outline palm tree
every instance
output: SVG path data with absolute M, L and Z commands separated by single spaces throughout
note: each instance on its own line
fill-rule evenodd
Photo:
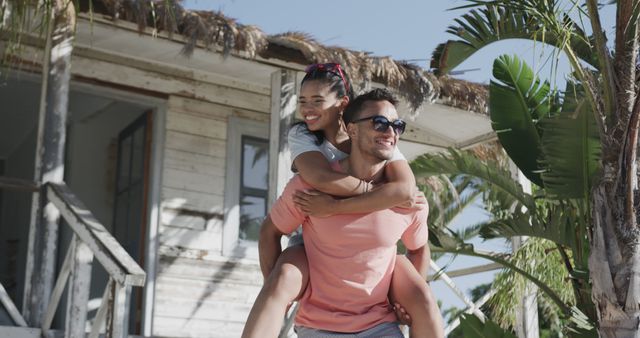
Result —
M 636 79 L 638 50 L 640 2 L 636 0 L 615 0 L 617 11 L 613 52 L 608 47 L 600 19 L 600 4 L 594 0 L 562 2 L 553 0 L 525 0 L 481 1 L 471 0 L 467 7 L 479 7 L 458 19 L 448 31 L 458 37 L 439 46 L 434 53 L 433 64 L 443 75 L 477 51 L 495 41 L 513 38 L 521 38 L 539 41 L 552 45 L 568 57 L 573 70 L 563 106 L 558 105 L 558 95 L 540 89 L 535 81 L 527 88 L 517 88 L 509 94 L 497 82 L 491 100 L 491 106 L 504 104 L 503 109 L 513 109 L 513 115 L 505 114 L 502 119 L 492 116 L 502 144 L 517 165 L 534 183 L 561 198 L 573 198 L 580 211 L 589 216 L 582 229 L 589 240 L 589 274 L 599 333 L 602 337 L 637 337 L 640 331 L 640 228 L 636 219 L 640 200 L 637 182 L 637 151 L 640 104 Z M 565 140 L 577 134 L 581 136 L 575 144 L 582 152 L 567 153 Z M 537 102 L 546 101 L 539 110 L 526 99 L 541 98 Z M 584 17 L 594 35 L 589 36 L 581 26 Z M 560 128 L 552 137 L 546 137 L 547 132 Z M 515 155 L 516 148 L 529 150 Z M 526 109 L 524 116 L 518 111 L 523 105 Z M 583 196 L 588 203 L 579 203 Z M 567 93 L 574 93 L 567 101 Z M 554 227 L 565 226 L 555 222 Z M 571 18 L 580 17 L 578 23 Z
M 489 220 L 471 227 L 462 233 L 479 233 L 484 239 L 499 238 L 508 239 L 516 235 L 538 237 L 511 255 L 494 255 L 478 251 L 458 234 L 450 231 L 444 227 L 430 226 L 432 252 L 443 252 L 480 257 L 499 263 L 507 269 L 496 281 L 495 288 L 498 292 L 493 301 L 498 316 L 493 319 L 506 328 L 513 327 L 514 319 L 508 315 L 514 311 L 508 305 L 514 297 L 524 292 L 524 278 L 538 286 L 544 296 L 541 300 L 555 317 L 573 322 L 568 330 L 577 332 L 569 334 L 581 337 L 588 335 L 596 318 L 586 274 L 582 269 L 587 263 L 583 253 L 587 237 L 573 230 L 580 228 L 585 217 L 575 200 L 557 200 L 545 196 L 545 191 L 541 190 L 532 195 L 524 192 L 518 182 L 513 179 L 508 169 L 493 161 L 483 161 L 467 152 L 450 150 L 448 154 L 424 154 L 410 164 L 417 178 L 434 175 L 455 175 L 454 181 L 464 180 L 473 182 L 471 189 L 481 194 L 484 207 L 491 216 Z

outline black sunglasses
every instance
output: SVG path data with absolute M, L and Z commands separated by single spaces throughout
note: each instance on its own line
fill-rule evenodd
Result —
M 352 123 L 363 122 L 361 121 L 372 120 L 374 130 L 380 132 L 384 132 L 390 127 L 392 127 L 396 134 L 400 135 L 404 133 L 406 126 L 406 122 L 400 119 L 394 121 L 390 121 L 386 117 L 379 115 L 373 116 L 352 121 Z

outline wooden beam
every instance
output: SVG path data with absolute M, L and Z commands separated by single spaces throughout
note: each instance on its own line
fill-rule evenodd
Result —
M 1 283 L 0 284 L 0 302 L 4 307 L 13 321 L 17 326 L 23 327 L 27 326 L 26 322 L 14 304 L 10 297 Z
M 131 257 L 121 245 L 105 228 L 74 194 L 69 189 L 65 184 L 47 184 L 46 189 L 47 198 L 59 209 L 65 220 L 74 232 L 83 242 L 87 244 L 97 259 L 113 279 L 119 283 L 124 285 L 143 286 L 146 274 L 142 269 Z
M 87 317 L 87 304 L 89 300 L 93 254 L 87 245 L 78 236 L 74 236 L 75 245 L 72 264 L 69 281 L 67 308 L 65 323 L 65 338 L 85 337 L 85 325 Z
M 461 269 L 449 271 L 446 272 L 448 276 L 452 278 L 457 277 L 465 276 L 467 275 L 490 271 L 504 268 L 503 266 L 497 263 L 491 263 L 489 264 Z
M 488 301 L 496 292 L 495 290 L 491 290 L 488 292 L 470 307 L 463 312 L 468 313 L 472 313 L 477 309 L 478 309 Z M 460 322 L 460 317 L 459 317 L 445 327 L 445 336 L 448 336 L 455 328 L 459 326 Z
M 66 0 L 55 0 L 50 3 L 50 11 L 46 11 L 51 17 L 46 22 L 46 41 L 42 71 L 42 80 L 34 175 L 34 181 L 39 183 L 52 182 L 63 183 L 64 173 L 66 132 L 71 71 L 71 62 L 76 18 L 75 7 Z M 49 301 L 55 274 L 55 265 L 57 254 L 59 212 L 51 204 L 45 204 L 39 193 L 34 193 L 31 210 L 23 307 L 24 316 L 31 326 L 40 326 Z
M 465 150 L 484 143 L 497 140 L 497 135 L 496 133 L 492 131 L 493 132 L 486 133 L 467 140 L 463 142 L 457 143 L 456 148 L 460 149 Z
M 449 287 L 456 295 L 460 299 L 467 305 L 469 309 L 473 309 L 472 313 L 473 313 L 477 316 L 484 322 L 485 318 L 484 314 L 478 309 L 474 308 L 474 303 L 465 295 L 463 291 L 459 289 L 446 273 L 442 272 L 443 273 L 438 274 L 438 279 L 443 281 L 447 287 Z M 442 270 L 432 259 L 430 262 L 430 266 L 433 270 L 438 271 Z
M 433 130 L 427 128 L 423 128 L 412 123 L 408 123 L 405 132 L 401 135 L 400 139 L 403 140 L 441 148 L 455 147 L 456 145 L 455 140 L 449 138 Z
M 15 178 L 3 176 L 0 176 L 0 190 L 5 189 L 10 190 L 32 192 L 38 192 L 40 188 L 38 184 L 34 181 Z
M 108 311 L 111 292 L 114 282 L 113 278 L 109 278 L 109 280 L 105 288 L 101 302 L 100 306 L 94 318 L 90 334 L 89 334 L 88 338 L 98 338 L 101 329 L 106 320 Z
M 127 285 L 123 286 L 117 283 L 113 283 L 107 320 L 107 325 L 105 335 L 106 337 L 117 338 L 128 338 L 129 311 L 131 286 Z
M 75 244 L 76 246 L 75 235 L 74 238 L 71 242 L 64 259 L 63 264 L 59 272 L 58 277 L 51 295 L 51 299 L 49 300 L 47 310 L 44 316 L 41 327 L 45 333 L 50 328 L 58 305 L 64 290 L 71 270 Z
M 539 338 L 539 332 L 538 310 L 537 299 L 537 293 L 538 287 L 533 283 L 528 281 L 525 285 L 525 290 L 521 298 L 516 300 L 518 303 L 515 314 L 516 320 L 515 330 L 519 338 Z M 510 170 L 513 177 L 519 182 L 523 189 L 524 193 L 531 194 L 532 190 L 531 183 L 511 160 L 510 163 Z M 511 237 L 513 254 L 526 242 L 528 237 L 524 236 Z
M 271 112 L 270 135 L 269 158 L 269 189 L 268 208 L 270 208 L 283 191 L 286 184 L 293 175 L 291 171 L 291 156 L 287 141 L 287 135 L 289 128 L 292 124 L 297 105 L 296 82 L 297 84 L 296 72 L 289 70 L 282 70 L 272 73 L 271 78 L 272 93 L 271 98 Z

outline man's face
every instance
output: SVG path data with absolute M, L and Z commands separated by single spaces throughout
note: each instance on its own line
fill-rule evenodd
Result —
M 375 131 L 374 124 L 371 119 L 361 121 L 349 124 L 349 130 L 352 141 L 352 147 L 357 147 L 361 153 L 370 155 L 382 161 L 391 159 L 396 147 L 399 136 L 390 126 L 383 131 Z M 367 101 L 363 104 L 362 109 L 358 115 L 357 120 L 377 116 L 383 116 L 392 122 L 398 119 L 398 115 L 395 107 L 389 101 Z

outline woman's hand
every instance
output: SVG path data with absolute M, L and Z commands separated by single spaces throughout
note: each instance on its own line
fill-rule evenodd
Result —
M 419 210 L 423 209 L 427 207 L 427 201 L 425 196 L 423 192 L 421 191 L 416 187 L 414 189 L 414 196 L 412 200 L 408 201 L 397 206 L 397 207 L 402 208 Z
M 393 306 L 393 311 L 394 309 L 397 318 L 400 323 L 400 324 L 405 325 L 411 326 L 412 322 L 412 320 L 410 316 L 407 312 L 399 303 L 395 302 Z
M 305 214 L 309 216 L 322 217 L 327 217 L 335 214 L 335 208 L 336 200 L 330 195 L 314 190 L 309 190 L 305 191 L 297 191 L 293 197 L 293 201 L 297 208 Z

